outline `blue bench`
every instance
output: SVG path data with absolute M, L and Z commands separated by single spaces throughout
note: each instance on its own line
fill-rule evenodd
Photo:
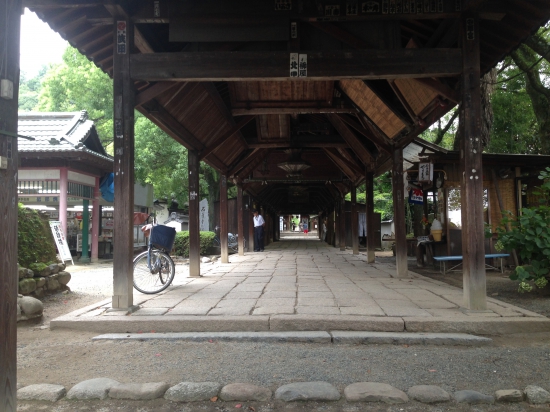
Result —
M 437 257 L 433 257 L 434 260 L 440 262 L 440 268 L 442 268 L 442 274 L 446 274 L 448 272 L 453 270 L 462 264 L 463 256 L 439 256 Z M 502 274 L 503 270 L 503 264 L 502 259 L 510 256 L 511 255 L 502 253 L 500 254 L 486 254 L 484 259 L 495 258 L 500 258 L 500 268 L 487 264 L 485 264 L 487 268 L 495 270 L 500 270 Z M 446 267 L 446 262 L 450 261 L 459 261 L 461 262 L 447 270 Z

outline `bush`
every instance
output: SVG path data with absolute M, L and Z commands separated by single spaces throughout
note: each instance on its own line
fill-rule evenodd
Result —
M 522 264 L 516 267 L 510 278 L 519 281 L 519 292 L 527 292 L 533 289 L 532 283 L 541 288 L 545 287 L 548 283 L 547 277 L 550 273 L 550 166 L 540 174 L 539 179 L 543 180 L 538 193 L 541 197 L 541 204 L 536 207 L 522 209 L 522 215 L 515 219 L 511 216 L 506 216 L 502 219 L 501 226 L 497 230 L 499 237 L 499 246 L 507 250 L 516 249 Z M 507 223 L 511 225 L 512 230 L 507 233 L 506 228 Z
M 19 204 L 18 211 L 18 263 L 24 267 L 28 267 L 33 263 L 40 262 L 44 263 L 56 261 L 56 248 L 47 217 L 42 217 L 39 211 L 25 208 L 23 204 Z
M 185 257 L 189 257 L 189 231 L 181 231 L 176 233 L 176 237 L 174 243 L 173 254 Z M 211 246 L 215 237 L 215 233 L 207 231 L 200 231 L 200 254 L 202 255 L 206 254 L 206 250 Z

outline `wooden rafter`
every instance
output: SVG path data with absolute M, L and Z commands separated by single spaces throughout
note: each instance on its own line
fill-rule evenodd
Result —
M 358 174 L 360 173 L 359 170 L 348 162 L 334 149 L 328 148 L 324 148 L 323 150 L 326 154 L 341 171 L 351 180 L 355 180 Z
M 335 25 L 332 23 L 326 23 L 314 21 L 309 22 L 310 25 L 326 33 L 340 41 L 356 49 L 366 49 L 372 47 L 368 42 Z
M 424 78 L 414 78 L 414 80 L 438 93 L 443 97 L 446 98 L 454 103 L 458 103 L 460 98 L 457 92 L 439 81 L 434 79 Z
M 238 181 L 240 178 L 234 175 L 252 161 L 257 155 L 261 148 L 255 148 L 242 156 L 238 159 L 231 165 L 229 166 L 228 170 L 227 175 L 231 177 L 235 177 Z
M 414 111 L 409 104 L 406 98 L 403 94 L 399 88 L 395 83 L 394 80 L 388 80 L 388 82 L 390 86 L 409 116 L 412 122 L 416 122 L 416 115 Z
M 361 124 L 356 121 L 349 116 L 341 115 L 338 117 L 349 126 L 350 126 L 368 139 L 374 144 L 381 149 L 389 153 L 393 151 L 392 145 L 392 141 L 388 138 L 384 134 L 373 127 L 372 124 L 367 121 L 364 122 L 368 128 L 367 129 Z M 369 118 L 363 114 L 363 115 L 367 120 Z
M 358 111 L 353 108 L 342 108 L 328 107 L 324 108 L 312 107 L 266 107 L 264 108 L 240 109 L 233 109 L 231 112 L 233 116 L 252 115 L 256 115 L 277 114 L 281 115 L 294 114 L 314 114 L 337 113 L 355 113 Z
M 246 116 L 243 118 L 229 130 L 219 137 L 209 146 L 201 151 L 199 155 L 199 160 L 201 160 L 208 156 L 222 145 L 228 140 L 230 139 L 237 133 L 247 124 L 256 117 L 254 116 Z
M 363 164 L 367 164 L 373 161 L 374 157 L 358 138 L 348 127 L 339 116 L 330 114 L 326 116 L 330 122 L 341 136 L 357 155 L 361 160 Z
M 235 176 L 243 178 L 250 174 L 265 158 L 269 153 L 269 150 L 265 149 L 259 149 L 255 156 L 255 158 L 246 166 L 239 172 L 234 174 Z
M 137 106 L 143 105 L 145 103 L 151 100 L 162 93 L 172 88 L 178 84 L 177 82 L 157 82 L 146 89 L 137 94 L 135 101 Z

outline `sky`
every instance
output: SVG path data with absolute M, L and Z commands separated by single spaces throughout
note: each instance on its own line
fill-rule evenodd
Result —
M 21 21 L 21 42 L 20 61 L 21 71 L 25 73 L 27 78 L 31 78 L 37 75 L 41 67 L 53 63 L 58 63 L 62 62 L 62 55 L 68 44 L 59 34 L 50 29 L 48 25 L 40 20 L 35 14 L 26 9 Z

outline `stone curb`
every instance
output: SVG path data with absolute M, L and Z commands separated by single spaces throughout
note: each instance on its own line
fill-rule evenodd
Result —
M 141 341 L 150 340 L 173 340 L 197 342 L 210 340 L 228 342 L 259 342 L 282 343 L 289 342 L 312 343 L 357 344 L 393 344 L 400 345 L 404 344 L 415 345 L 445 345 L 478 346 L 491 343 L 492 339 L 465 334 L 414 333 L 402 332 L 375 332 L 335 331 L 325 332 L 297 331 L 293 332 L 191 332 L 169 333 L 107 334 L 96 336 L 91 340 L 137 340 Z
M 163 382 L 125 384 L 106 378 L 95 378 L 78 383 L 67 392 L 62 385 L 42 384 L 31 385 L 18 389 L 17 398 L 24 401 L 55 402 L 61 399 L 81 400 L 94 399 L 130 399 L 135 400 L 164 398 L 176 402 L 191 402 L 209 400 L 215 402 L 219 397 L 228 401 L 267 401 L 275 399 L 284 402 L 301 401 L 337 401 L 342 398 L 349 402 L 381 402 L 389 404 L 410 402 L 406 393 L 386 383 L 370 382 L 358 382 L 347 385 L 343 391 L 343 397 L 340 391 L 328 382 L 298 382 L 282 385 L 273 393 L 267 388 L 248 383 L 232 383 L 224 386 L 216 382 L 181 382 L 172 386 Z M 520 403 L 526 398 L 529 404 L 550 403 L 550 394 L 541 387 L 530 385 L 523 390 L 511 389 L 497 390 L 493 396 L 470 390 L 456 391 L 452 397 L 441 388 L 433 385 L 429 386 L 422 385 L 409 388 L 409 395 L 418 402 L 428 404 L 448 402 L 476 404 L 483 403 Z M 413 390 L 419 393 L 414 396 Z M 447 395 L 442 397 L 442 393 Z

